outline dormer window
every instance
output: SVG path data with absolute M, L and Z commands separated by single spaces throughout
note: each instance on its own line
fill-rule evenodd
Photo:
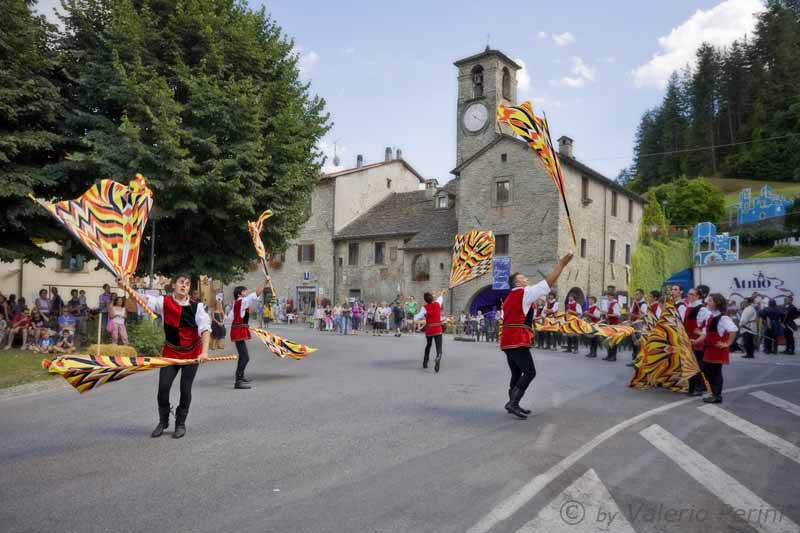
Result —
M 483 86 L 484 80 L 483 73 L 483 69 L 480 65 L 476 65 L 471 72 L 472 76 L 473 88 L 473 97 L 476 98 L 483 96 Z
M 448 199 L 447 195 L 441 195 L 436 197 L 436 204 L 435 204 L 437 209 L 444 209 L 448 207 Z

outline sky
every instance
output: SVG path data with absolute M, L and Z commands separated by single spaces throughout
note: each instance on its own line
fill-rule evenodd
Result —
M 631 162 L 634 138 L 641 114 L 660 103 L 668 76 L 693 61 L 694 50 L 705 40 L 721 47 L 753 30 L 756 13 L 764 8 L 760 0 L 685 0 L 655 1 L 628 0 L 555 2 L 534 1 L 510 3 L 504 11 L 495 2 L 468 0 L 407 0 L 400 2 L 377 0 L 322 1 L 318 0 L 247 0 L 254 9 L 264 8 L 294 41 L 303 78 L 311 83 L 311 91 L 325 99 L 334 125 L 319 147 L 330 156 L 325 169 L 331 170 L 334 145 L 344 167 L 354 167 L 357 154 L 363 154 L 367 163 L 383 160 L 385 147 L 401 148 L 405 159 L 425 177 L 447 182 L 455 165 L 457 70 L 452 62 L 482 51 L 488 44 L 525 65 L 518 77 L 518 100 L 533 100 L 535 111 L 546 111 L 554 140 L 564 134 L 574 139 L 574 156 L 612 179 Z M 37 9 L 50 17 L 57 0 L 42 0 Z

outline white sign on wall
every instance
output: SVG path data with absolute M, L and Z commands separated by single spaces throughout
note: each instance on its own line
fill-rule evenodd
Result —
M 800 292 L 800 258 L 781 258 L 758 260 L 747 260 L 729 263 L 719 263 L 694 267 L 694 285 L 704 284 L 709 286 L 712 292 L 718 292 L 727 298 L 739 302 L 755 293 L 764 298 L 776 300 L 778 305 L 783 305 L 788 295 L 796 298 Z

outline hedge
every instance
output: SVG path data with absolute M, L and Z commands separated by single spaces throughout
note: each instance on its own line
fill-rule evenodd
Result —
M 664 281 L 676 272 L 691 267 L 693 263 L 693 256 L 692 241 L 688 239 L 673 239 L 665 241 L 653 240 L 646 242 L 640 241 L 632 257 L 631 273 L 629 286 L 629 293 L 638 288 L 642 288 L 646 292 L 652 290 L 660 290 Z

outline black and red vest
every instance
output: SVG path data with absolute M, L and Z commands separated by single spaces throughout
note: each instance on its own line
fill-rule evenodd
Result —
M 596 305 L 592 305 L 587 309 L 588 319 L 593 323 L 597 323 L 601 320 L 593 315 L 597 312 L 597 307 Z
M 640 316 L 640 307 L 642 302 L 639 300 L 634 300 L 631 307 L 630 316 L 630 321 L 635 321 L 639 320 Z
M 686 318 L 684 322 L 685 328 L 690 339 L 694 340 L 698 338 L 701 334 L 695 332 L 700 326 L 697 321 L 697 317 L 702 306 L 702 305 L 692 307 L 688 308 L 686 314 Z
M 230 337 L 232 341 L 236 342 L 237 341 L 249 340 L 251 336 L 249 329 L 249 310 L 246 310 L 242 318 L 242 308 L 243 298 L 239 297 L 235 302 L 233 306 L 233 321 L 232 321 Z
M 522 310 L 522 306 L 524 294 L 524 288 L 514 289 L 508 294 L 503 303 L 503 317 L 504 315 L 503 327 L 500 338 L 500 346 L 501 350 L 520 348 L 530 348 L 532 343 L 532 335 L 531 322 L 533 317 L 532 313 L 524 314 Z
M 620 317 L 617 315 L 612 315 L 615 306 L 618 306 L 618 301 L 615 299 L 610 300 L 608 305 L 607 322 L 610 325 L 616 325 L 620 323 Z
M 441 319 L 441 306 L 436 300 L 424 306 L 426 312 L 425 319 L 426 323 L 425 328 L 425 333 L 426 337 L 441 335 L 443 331 Z
M 652 314 L 656 316 L 657 316 L 658 306 L 659 308 L 659 304 L 660 303 L 656 302 L 652 304 L 650 304 L 649 309 Z
M 721 341 L 728 343 L 730 334 L 727 330 L 724 335 L 719 335 L 717 327 L 722 316 L 721 314 L 707 321 L 705 331 L 706 331 L 705 344 L 703 356 L 703 361 L 709 363 L 730 364 L 729 347 L 721 348 L 715 345 Z
M 571 313 L 573 314 L 577 314 L 577 302 L 573 301 L 572 303 L 567 302 L 566 307 L 566 311 Z
M 196 320 L 196 315 L 198 303 L 190 301 L 188 305 L 182 306 L 171 296 L 165 296 L 163 303 L 163 323 L 165 334 L 165 343 L 162 349 L 162 356 L 167 358 L 184 359 L 195 359 L 202 353 L 202 341 L 198 331 L 198 326 Z
M 548 316 L 553 315 L 554 313 L 553 309 L 556 303 L 556 301 L 551 301 L 553 302 L 546 302 L 546 307 L 545 305 L 546 312 L 544 313 Z

